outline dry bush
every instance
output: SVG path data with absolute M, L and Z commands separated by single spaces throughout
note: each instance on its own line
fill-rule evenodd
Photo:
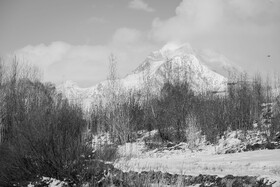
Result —
M 94 153 L 94 158 L 99 160 L 108 161 L 114 161 L 119 158 L 118 153 L 118 146 L 113 144 L 107 144 L 103 145 L 97 148 Z
M 198 127 L 197 121 L 196 121 L 195 117 L 194 117 L 190 115 L 186 118 L 186 122 L 188 127 L 186 130 L 186 137 L 188 144 L 188 148 L 192 151 L 196 149 L 199 145 L 201 137 L 201 132 Z
M 21 69 L 18 69 L 17 63 L 12 66 L 12 71 L 8 78 L 2 86 L 0 91 L 5 91 L 4 97 L 1 100 L 1 111 L 5 112 L 1 120 L 4 128 L 3 139 L 0 148 L 0 186 L 10 186 L 18 182 L 28 180 L 38 176 L 47 176 L 59 179 L 67 178 L 77 182 L 77 175 L 81 169 L 83 160 L 81 156 L 88 151 L 82 141 L 82 133 L 86 124 L 82 111 L 78 106 L 70 105 L 68 101 L 64 99 L 56 92 L 55 87 L 51 84 L 44 84 L 34 79 L 30 79 L 26 76 L 25 78 L 20 75 L 30 75 L 26 72 L 20 73 Z

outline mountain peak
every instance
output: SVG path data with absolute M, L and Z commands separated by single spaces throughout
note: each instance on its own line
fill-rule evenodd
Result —
M 187 43 L 179 44 L 174 42 L 170 42 L 166 44 L 157 52 L 163 54 L 161 55 L 167 58 L 172 58 L 172 57 L 184 54 L 194 54 L 194 50 L 189 43 Z

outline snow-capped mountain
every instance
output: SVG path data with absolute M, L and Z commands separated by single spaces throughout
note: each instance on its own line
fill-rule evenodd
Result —
M 192 89 L 197 92 L 206 91 L 225 91 L 227 79 L 225 75 L 227 71 L 238 70 L 238 67 L 233 66 L 224 56 L 208 51 L 201 51 L 195 50 L 188 44 L 181 45 L 171 44 L 167 44 L 162 49 L 153 52 L 145 59 L 143 63 L 130 74 L 121 79 L 117 80 L 118 86 L 123 88 L 123 90 L 127 90 L 142 91 L 145 86 L 149 85 L 153 92 L 159 91 L 161 87 L 167 80 L 171 81 L 179 81 L 188 80 Z M 73 81 L 68 81 L 63 84 L 58 86 L 58 89 L 68 98 L 73 101 L 82 102 L 85 107 L 90 106 L 91 102 L 96 102 L 105 97 L 106 90 L 109 86 L 109 81 L 104 81 L 90 88 L 80 88 Z
M 148 77 L 152 83 L 157 84 L 153 86 L 161 86 L 167 80 L 179 81 L 188 80 L 191 86 L 194 91 L 205 91 L 209 90 L 216 91 L 221 91 L 225 89 L 225 85 L 227 78 L 219 73 L 214 71 L 209 68 L 205 62 L 201 60 L 197 57 L 199 53 L 192 49 L 189 44 L 179 45 L 171 44 L 167 44 L 161 49 L 157 51 L 152 52 L 139 67 L 130 74 L 125 77 L 122 81 L 123 85 L 128 88 L 135 88 L 135 89 L 143 87 L 144 82 Z M 210 67 L 213 69 L 215 67 Z

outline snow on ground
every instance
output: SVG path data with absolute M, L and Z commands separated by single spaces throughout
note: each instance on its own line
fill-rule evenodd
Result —
M 119 153 L 121 158 L 114 163 L 114 166 L 124 171 L 137 171 L 137 172 L 154 170 L 155 171 L 169 172 L 174 174 L 195 175 L 203 174 L 224 176 L 229 174 L 237 176 L 243 176 L 247 175 L 263 177 L 277 181 L 279 182 L 273 186 L 280 186 L 280 149 L 272 150 L 262 150 L 229 154 L 215 154 L 220 147 L 212 146 L 213 145 L 204 146 L 202 150 L 198 151 L 190 151 L 185 144 L 181 143 L 182 149 L 178 150 L 172 149 L 157 150 L 159 149 L 150 150 L 146 150 L 143 139 L 134 143 L 130 143 L 119 147 Z
M 182 154 L 175 154 L 171 152 L 165 152 L 161 157 L 157 154 L 151 157 L 133 158 L 129 160 L 124 159 L 117 162 L 115 164 L 116 167 L 126 171 L 132 170 L 137 171 L 143 171 L 154 170 L 173 173 L 182 174 L 196 175 L 201 174 L 214 174 L 222 176 L 229 174 L 236 175 L 248 175 L 257 176 L 261 175 L 278 176 L 280 175 L 280 150 L 262 150 L 258 151 L 230 154 L 220 155 L 216 155 L 210 154 L 203 152 L 196 153 L 186 152 L 182 152 Z
M 45 184 L 49 186 L 47 187 L 62 187 L 67 186 L 67 183 L 53 178 L 46 177 L 42 177 L 42 178 L 40 182 Z M 29 187 L 34 187 L 35 185 L 30 183 L 28 186 Z

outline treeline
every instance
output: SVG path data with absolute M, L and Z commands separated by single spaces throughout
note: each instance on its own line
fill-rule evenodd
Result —
M 108 132 L 110 133 L 112 141 L 119 144 L 134 141 L 138 130 L 157 130 L 162 141 L 166 141 L 179 142 L 184 141 L 190 143 L 204 134 L 208 142 L 215 143 L 228 130 L 242 130 L 246 132 L 253 129 L 253 124 L 257 124 L 258 129 L 267 133 L 268 139 L 274 136 L 280 129 L 280 116 L 279 112 L 280 104 L 276 97 L 277 93 L 275 92 L 276 84 L 268 80 L 264 81 L 259 74 L 250 79 L 246 73 L 232 74 L 227 83 L 227 89 L 223 92 L 211 92 L 197 93 L 193 91 L 187 79 L 166 80 L 158 95 L 154 95 L 150 92 L 149 83 L 140 91 L 127 94 L 123 92 L 119 91 L 121 86 L 116 83 L 118 79 L 110 79 L 111 83 L 110 90 L 107 95 L 107 102 L 94 107 L 91 114 L 93 133 Z M 270 104 L 270 109 L 264 107 L 265 102 Z M 264 114 L 264 110 L 269 110 L 269 112 Z M 110 71 L 111 74 L 116 72 Z
M 46 176 L 56 178 L 62 180 L 66 178 L 74 181 L 78 181 L 78 171 L 83 169 L 82 156 L 89 150 L 84 146 L 82 134 L 86 125 L 81 107 L 71 104 L 59 94 L 58 94 L 54 85 L 50 83 L 42 83 L 40 80 L 40 74 L 37 69 L 28 65 L 19 64 L 15 58 L 10 64 L 0 61 L 0 130 L 1 134 L 0 139 L 0 186 L 12 186 L 24 181 L 29 181 L 39 176 Z

